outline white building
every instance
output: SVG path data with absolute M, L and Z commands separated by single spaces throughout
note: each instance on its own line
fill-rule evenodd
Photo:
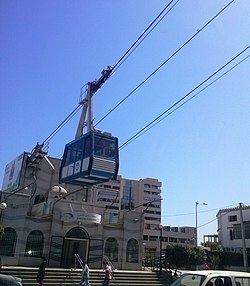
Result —
M 220 245 L 223 250 L 228 251 L 237 252 L 241 252 L 243 248 L 243 240 L 241 228 L 241 223 L 243 223 L 244 227 L 245 242 L 247 250 L 250 251 L 250 206 L 242 206 L 242 208 L 238 207 L 234 208 L 222 209 L 218 212 L 217 216 L 218 228 L 218 236 Z

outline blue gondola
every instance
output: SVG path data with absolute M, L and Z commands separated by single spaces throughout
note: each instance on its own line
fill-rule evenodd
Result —
M 91 130 L 81 137 L 71 142 L 66 145 L 60 170 L 59 179 L 59 183 L 66 183 L 78 185 L 85 185 L 90 186 L 102 183 L 111 180 L 115 180 L 117 177 L 119 163 L 118 148 L 118 139 L 109 134 Z

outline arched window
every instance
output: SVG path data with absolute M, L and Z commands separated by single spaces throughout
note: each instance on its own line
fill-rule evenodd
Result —
M 40 257 L 42 256 L 44 244 L 44 238 L 43 233 L 39 230 L 33 230 L 35 231 L 31 231 L 27 238 L 25 253 L 25 256 Z
M 34 205 L 38 204 L 45 201 L 45 197 L 41 194 L 40 194 L 36 196 L 34 201 Z
M 12 228 L 8 227 L 4 229 L 4 234 L 1 240 L 0 241 L 0 255 L 5 256 L 14 256 L 15 253 L 15 249 L 17 240 L 17 236 L 16 231 Z
M 105 247 L 105 254 L 109 259 L 109 260 L 113 262 L 117 262 L 118 260 L 118 243 L 116 239 L 114 238 L 109 238 L 106 240 Z
M 134 263 L 138 263 L 139 248 L 138 241 L 135 239 L 130 239 L 127 244 L 126 257 L 126 262 Z

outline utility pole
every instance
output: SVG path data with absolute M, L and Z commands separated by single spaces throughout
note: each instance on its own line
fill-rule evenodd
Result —
M 242 203 L 239 203 L 240 215 L 241 230 L 242 238 L 243 257 L 244 265 L 244 271 L 247 272 L 248 272 L 248 260 L 246 246 L 245 236 L 245 232 L 243 218 Z

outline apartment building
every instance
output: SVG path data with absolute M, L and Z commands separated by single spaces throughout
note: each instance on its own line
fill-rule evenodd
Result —
M 220 209 L 217 215 L 218 233 L 218 237 L 221 248 L 225 251 L 242 252 L 243 246 L 243 239 L 245 240 L 245 244 L 248 251 L 250 251 L 250 206 L 246 205 L 247 206 L 241 206 L 233 208 Z M 241 224 L 244 228 L 243 234 L 242 232 Z
M 186 226 L 178 227 L 165 226 L 161 224 L 161 206 L 162 202 L 161 191 L 161 183 L 156 179 L 148 178 L 137 180 L 129 180 L 118 176 L 117 181 L 115 182 L 111 182 L 100 185 L 94 188 L 95 203 L 101 204 L 110 210 L 109 217 L 105 217 L 107 222 L 115 224 L 119 223 L 121 210 L 125 210 L 128 212 L 138 211 L 143 219 L 143 238 L 144 254 L 153 258 L 159 256 L 160 250 L 160 245 L 164 250 L 168 244 L 175 243 L 181 244 L 196 245 L 195 238 L 195 227 Z

